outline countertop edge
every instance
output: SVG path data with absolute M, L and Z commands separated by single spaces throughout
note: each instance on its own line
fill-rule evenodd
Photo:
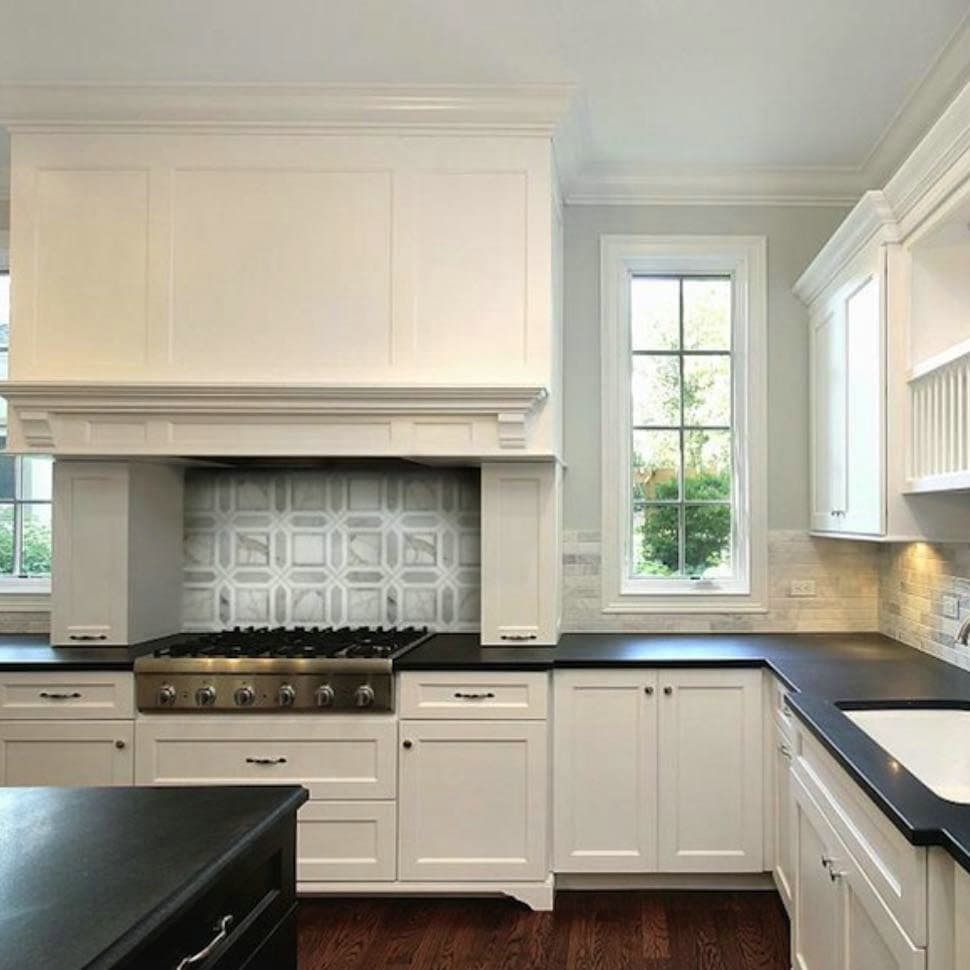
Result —
M 135 924 L 97 957 L 87 965 L 87 970 L 110 970 L 123 960 L 127 959 L 169 920 L 187 909 L 223 871 L 232 865 L 261 837 L 290 813 L 295 813 L 309 799 L 309 792 L 303 786 L 266 786 L 285 793 L 285 800 L 269 812 L 263 820 L 244 834 L 235 845 L 216 860 L 200 868 L 176 891 Z

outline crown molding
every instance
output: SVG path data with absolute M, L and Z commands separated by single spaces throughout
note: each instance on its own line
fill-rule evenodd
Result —
M 864 194 L 855 207 L 835 231 L 822 249 L 797 281 L 793 289 L 797 296 L 807 305 L 814 301 L 830 282 L 839 270 L 875 239 L 884 242 L 899 241 L 899 229 L 893 210 L 882 191 L 872 190 Z
M 896 216 L 908 234 L 955 188 L 970 175 L 970 84 L 968 82 L 886 185 L 885 194 Z
M 56 83 L 38 82 L 0 85 L 0 123 L 14 130 L 58 129 L 79 127 L 198 128 L 226 129 L 241 128 L 341 131 L 384 130 L 449 131 L 552 136 L 568 112 L 575 93 L 573 85 L 468 86 L 464 85 L 365 85 L 197 84 L 184 83 L 138 84 Z
M 970 12 L 961 22 L 884 130 L 860 166 L 868 188 L 883 187 L 888 182 L 970 79 Z
M 645 167 L 599 165 L 585 169 L 566 186 L 566 203 L 578 205 L 717 205 L 850 206 L 856 202 L 864 188 L 860 174 L 852 168 L 692 169 L 673 170 Z

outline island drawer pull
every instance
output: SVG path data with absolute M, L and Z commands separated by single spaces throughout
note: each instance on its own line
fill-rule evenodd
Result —
M 69 639 L 73 641 L 87 642 L 96 641 L 103 641 L 108 639 L 107 634 L 69 634 Z
M 518 642 L 525 641 L 529 641 L 537 639 L 537 634 L 500 634 L 500 640 Z
M 194 954 L 183 958 L 177 965 L 176 970 L 185 970 L 206 960 L 228 936 L 234 921 L 233 915 L 227 914 L 218 921 L 214 928 L 216 934 L 205 947 Z
M 75 691 L 70 693 L 41 691 L 39 694 L 40 698 L 51 700 L 63 700 L 80 699 L 83 695 L 79 692 Z
M 256 765 L 276 765 L 285 764 L 288 760 L 284 757 L 273 758 L 259 757 L 246 757 L 246 763 Z
M 454 693 L 454 697 L 458 699 L 478 700 L 485 699 L 491 699 L 495 697 L 494 692 L 463 692 L 459 691 Z

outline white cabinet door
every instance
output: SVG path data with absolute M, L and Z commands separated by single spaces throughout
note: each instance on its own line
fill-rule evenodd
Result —
M 882 294 L 880 273 L 874 271 L 857 283 L 844 298 L 846 368 L 846 458 L 847 482 L 843 515 L 839 516 L 841 530 L 849 533 L 880 534 L 884 531 L 884 431 L 883 426 L 884 364 Z
M 131 785 L 134 779 L 133 756 L 133 723 L 122 721 L 1 721 L 0 726 L 0 786 L 98 786 Z
M 57 644 L 92 642 L 111 644 L 127 644 L 128 624 L 128 474 L 123 463 L 57 461 L 54 466 L 53 520 L 53 574 L 55 578 L 52 597 L 51 638 Z
M 793 961 L 797 970 L 926 970 L 926 950 L 914 945 L 865 875 L 799 777 L 792 773 L 793 819 L 796 848 L 795 889 L 793 928 Z
M 823 306 L 812 321 L 811 346 L 812 444 L 812 503 L 811 526 L 814 531 L 839 531 L 841 527 L 841 511 L 845 509 L 847 488 L 846 469 L 846 368 L 844 315 L 838 301 L 833 300 Z
M 837 840 L 833 839 L 812 800 L 796 777 L 792 774 L 792 835 L 794 842 L 794 866 L 792 940 L 792 961 L 794 970 L 839 970 L 842 957 L 840 934 L 842 927 L 842 899 L 837 885 L 830 876 L 829 866 L 838 853 Z
M 657 869 L 657 721 L 656 672 L 647 670 L 557 670 L 554 675 L 554 869 L 559 872 L 643 872 Z
M 709 669 L 672 669 L 659 671 L 660 747 L 659 772 L 659 863 L 661 872 L 763 872 L 764 765 L 763 760 L 763 675 L 757 670 Z
M 486 645 L 505 645 L 518 643 L 554 645 L 558 641 L 561 607 L 560 576 L 561 562 L 560 541 L 561 470 L 557 462 L 541 463 L 487 463 L 482 465 L 482 555 L 481 559 L 482 595 L 482 643 Z
M 773 864 L 773 876 L 776 887 L 787 910 L 791 913 L 793 886 L 795 845 L 791 825 L 792 815 L 790 769 L 792 754 L 790 743 L 786 735 L 775 725 L 772 731 L 773 748 L 772 753 L 774 794 L 771 800 L 774 815 L 773 824 L 774 843 Z
M 547 735 L 545 722 L 436 721 L 401 721 L 399 820 L 400 838 L 399 871 L 400 879 L 457 881 L 540 880 L 547 878 Z

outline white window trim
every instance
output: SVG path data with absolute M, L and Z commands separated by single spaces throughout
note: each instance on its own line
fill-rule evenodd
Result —
M 50 610 L 51 579 L 47 578 L 34 578 L 0 577 L 0 612 L 46 612 Z M 7 271 L 9 267 L 9 231 L 0 229 L 0 271 Z
M 604 235 L 601 240 L 602 546 L 602 611 L 606 613 L 762 613 L 767 611 L 767 386 L 766 375 L 767 305 L 766 240 L 763 236 L 651 236 Z M 630 386 L 631 354 L 629 298 L 631 277 L 636 274 L 730 273 L 734 281 L 733 390 L 735 525 L 739 559 L 747 566 L 747 579 L 732 581 L 627 577 L 631 493 L 629 485 L 631 426 Z

